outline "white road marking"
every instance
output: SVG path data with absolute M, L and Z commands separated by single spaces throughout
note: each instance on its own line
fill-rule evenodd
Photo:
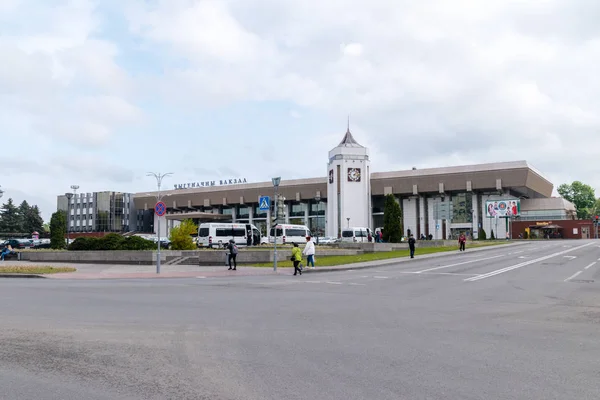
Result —
M 207 277 L 205 276 L 198 276 L 195 278 L 200 279 L 204 279 Z
M 564 256 L 564 258 L 570 258 L 568 259 L 572 260 L 578 257 L 574 256 Z
M 369 276 L 360 276 L 360 278 L 369 278 Z
M 585 267 L 584 269 L 586 270 L 595 265 L 596 263 L 597 262 L 592 262 L 592 263 Z
M 388 277 L 384 276 L 373 276 L 373 278 L 380 279 L 388 279 Z
M 578 275 L 582 273 L 582 271 L 579 271 L 575 273 L 575 274 L 568 278 L 563 281 L 565 282 L 569 281 L 571 280 L 578 276 Z
M 322 282 L 320 281 L 303 281 L 306 283 L 311 283 L 318 284 Z
M 424 272 L 424 273 L 412 271 L 398 271 L 399 273 L 408 274 L 430 275 L 447 275 L 468 276 L 477 276 L 480 274 L 471 274 L 459 273 L 439 272 Z
M 338 285 L 342 285 L 342 282 L 325 282 L 328 284 Z
M 416 273 L 422 273 L 436 270 L 448 268 L 461 265 L 492 259 L 502 257 L 505 255 L 503 253 L 502 255 L 498 255 L 496 256 L 479 259 L 472 260 L 443 266 L 431 268 L 419 271 L 416 271 Z
M 525 256 L 520 256 L 517 258 L 522 259 L 528 258 Z
M 366 284 L 360 283 L 349 283 L 349 285 L 356 286 L 366 286 Z
M 572 248 L 559 252 L 555 253 L 542 257 L 531 260 L 518 264 L 497 270 L 470 278 L 463 280 L 471 282 L 491 277 L 500 274 L 532 264 L 541 261 L 558 256 L 589 246 L 594 243 L 589 243 L 584 245 Z

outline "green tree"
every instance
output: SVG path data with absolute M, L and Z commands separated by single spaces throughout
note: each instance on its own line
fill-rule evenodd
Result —
M 575 205 L 577 212 L 577 217 L 580 219 L 586 219 L 590 218 L 590 209 L 596 204 L 595 190 L 590 186 L 579 181 L 575 181 L 570 184 L 561 184 L 557 190 L 561 196 Z
M 35 231 L 39 232 L 43 232 L 43 220 L 40 214 L 40 211 L 37 205 L 31 206 L 24 200 L 19 207 L 19 211 L 21 223 L 21 230 L 22 232 L 31 234 Z
M 18 206 L 19 224 L 19 231 L 22 232 L 28 232 L 28 231 L 25 227 L 25 220 L 26 216 L 29 212 L 30 208 L 30 206 L 26 200 L 23 200 L 19 207 Z
M 597 215 L 599 215 L 600 217 L 600 197 L 598 200 L 597 198 L 593 206 L 588 209 L 589 213 L 589 216 L 592 218 Z
M 191 235 L 196 234 L 198 228 L 191 219 L 186 219 L 177 226 L 171 229 L 169 239 L 171 242 L 171 248 L 174 250 L 195 250 L 197 246 L 195 246 Z
M 62 209 L 52 214 L 50 222 L 51 244 L 51 248 L 56 249 L 64 249 L 66 246 L 65 238 L 67 226 L 66 219 L 66 213 Z
M 384 223 L 383 238 L 386 242 L 395 243 L 399 243 L 402 238 L 402 214 L 400 206 L 393 195 L 391 194 L 386 195 L 384 207 Z
M 12 198 L 9 198 L 7 203 L 3 204 L 2 208 L 0 211 L 0 232 L 7 233 L 21 233 L 21 221 L 19 213 L 19 209 L 13 202 Z

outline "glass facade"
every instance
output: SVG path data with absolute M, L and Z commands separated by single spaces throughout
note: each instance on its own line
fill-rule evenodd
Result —
M 144 225 L 144 213 L 138 214 L 135 210 L 132 200 L 132 195 L 128 193 L 112 192 L 98 192 L 94 193 L 83 193 L 74 195 L 69 202 L 65 196 L 59 196 L 58 201 L 58 209 L 67 212 L 69 232 L 127 232 L 133 230 L 137 230 Z
M 250 211 L 250 207 L 246 206 L 239 206 L 237 209 L 236 219 L 240 220 L 241 219 L 246 219 L 246 221 L 249 217 Z
M 468 192 L 469 193 L 463 193 L 453 194 L 452 197 L 453 212 L 452 223 L 472 223 L 472 219 L 473 215 L 472 212 L 473 208 L 472 193 Z
M 288 207 L 289 211 L 289 216 L 290 218 L 295 217 L 300 217 L 304 218 L 305 216 L 305 212 L 306 210 L 308 205 L 304 203 L 300 203 L 294 202 L 295 203 L 291 203 Z

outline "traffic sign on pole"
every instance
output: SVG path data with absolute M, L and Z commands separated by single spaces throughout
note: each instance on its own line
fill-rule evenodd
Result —
M 259 199 L 259 210 L 264 211 L 268 211 L 270 208 L 270 197 L 268 196 L 261 196 Z
M 157 216 L 161 217 L 165 215 L 166 213 L 166 206 L 164 202 L 160 201 L 156 203 L 155 208 L 155 212 Z

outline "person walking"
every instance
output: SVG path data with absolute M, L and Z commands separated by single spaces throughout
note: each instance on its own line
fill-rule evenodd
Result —
M 410 253 L 410 258 L 414 258 L 415 249 L 416 241 L 413 235 L 411 234 L 408 240 L 409 247 Z
M 459 246 L 459 251 L 465 251 L 466 243 L 466 236 L 462 232 L 459 236 L 458 240 Z
M 237 270 L 237 265 L 236 258 L 238 253 L 238 249 L 236 244 L 234 240 L 230 239 L 228 246 L 227 246 L 229 251 L 228 260 L 229 267 L 228 270 Z M 232 266 L 232 260 L 233 262 L 233 269 Z
M 313 242 L 312 241 L 310 236 L 306 236 L 306 245 L 301 254 L 307 257 L 307 261 L 306 266 L 312 265 L 312 269 L 316 268 L 315 267 L 314 257 L 315 255 L 315 246 Z
M 293 243 L 291 260 L 292 260 L 294 268 L 294 274 L 292 275 L 297 275 L 298 272 L 301 276 L 302 274 L 302 270 L 300 266 L 300 265 L 302 258 L 302 253 L 297 243 Z

